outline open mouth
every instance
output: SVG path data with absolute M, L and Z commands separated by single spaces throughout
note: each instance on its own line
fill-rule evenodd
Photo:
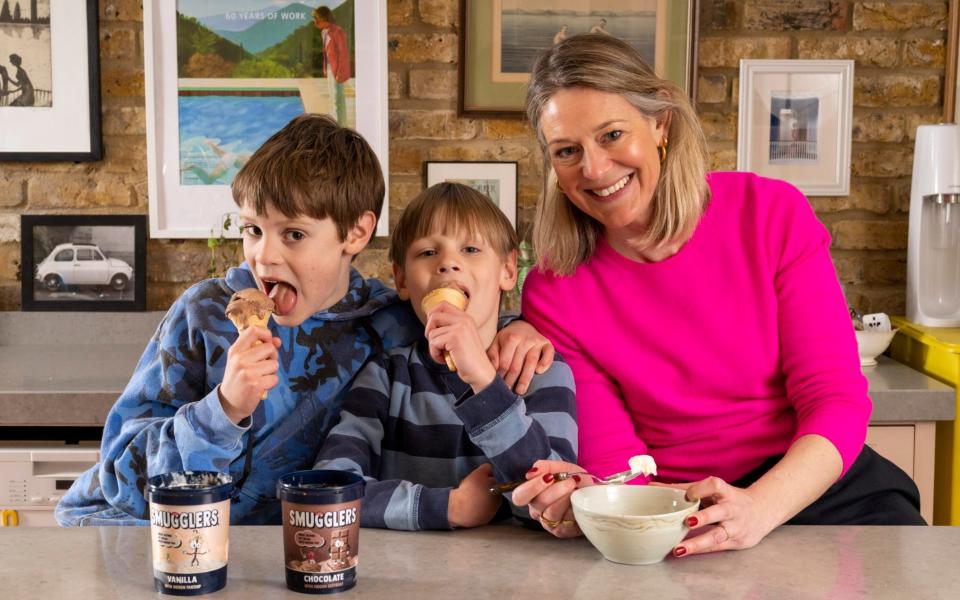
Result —
M 630 181 L 634 174 L 630 174 L 625 176 L 611 185 L 605 188 L 588 190 L 592 194 L 602 198 L 606 198 L 622 190 Z
M 462 284 L 458 282 L 453 281 L 443 283 L 438 287 L 446 287 L 455 288 L 461 291 L 465 295 L 468 300 L 470 299 L 470 291 Z
M 260 278 L 261 285 L 265 294 L 273 300 L 275 305 L 275 314 L 278 316 L 283 316 L 289 313 L 295 308 L 298 298 L 298 293 L 295 287 L 288 283 L 277 279 L 264 278 Z

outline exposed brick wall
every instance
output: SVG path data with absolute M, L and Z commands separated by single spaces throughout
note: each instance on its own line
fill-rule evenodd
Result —
M 908 204 L 914 132 L 919 124 L 937 122 L 942 112 L 947 6 L 946 0 L 853 1 L 849 0 L 701 0 L 698 110 L 710 142 L 712 167 L 732 170 L 736 163 L 738 64 L 740 58 L 852 59 L 856 60 L 851 195 L 811 198 L 812 205 L 834 236 L 833 259 L 851 300 L 863 310 L 903 313 Z M 458 0 L 388 0 L 391 223 L 395 221 L 410 198 L 422 189 L 422 163 L 426 160 L 514 160 L 520 163 L 520 226 L 529 225 L 539 188 L 542 159 L 530 130 L 522 121 L 456 118 L 456 73 L 458 32 Z M 0 310 L 19 309 L 19 282 L 15 280 L 19 248 L 19 213 L 146 214 L 147 190 L 141 1 L 99 0 L 105 159 L 95 164 L 45 164 L 0 163 Z M 163 309 L 189 284 L 205 276 L 209 254 L 204 240 L 150 240 L 148 244 L 148 308 Z M 386 239 L 376 239 L 355 263 L 364 273 L 390 280 Z

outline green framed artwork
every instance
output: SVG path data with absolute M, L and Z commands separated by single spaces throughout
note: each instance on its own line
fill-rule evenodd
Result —
M 458 111 L 460 115 L 522 118 L 522 109 L 532 64 L 539 52 L 567 37 L 582 33 L 603 33 L 621 38 L 637 48 L 658 74 L 671 80 L 694 97 L 696 78 L 696 45 L 698 0 L 460 0 L 460 39 Z

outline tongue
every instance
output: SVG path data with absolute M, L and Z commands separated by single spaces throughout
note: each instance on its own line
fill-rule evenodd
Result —
M 277 283 L 271 291 L 270 297 L 274 300 L 276 308 L 276 315 L 282 316 L 292 311 L 297 303 L 297 294 L 296 290 L 286 283 Z

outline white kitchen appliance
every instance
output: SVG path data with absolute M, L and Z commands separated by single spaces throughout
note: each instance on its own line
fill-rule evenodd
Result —
M 59 499 L 79 476 L 98 461 L 99 451 L 98 447 L 54 446 L 50 447 L 0 447 L 0 527 L 38 527 L 57 526 L 53 513 Z
M 956 124 L 919 125 L 916 136 L 909 214 L 906 314 L 908 320 L 916 324 L 934 327 L 960 327 L 960 125 Z

